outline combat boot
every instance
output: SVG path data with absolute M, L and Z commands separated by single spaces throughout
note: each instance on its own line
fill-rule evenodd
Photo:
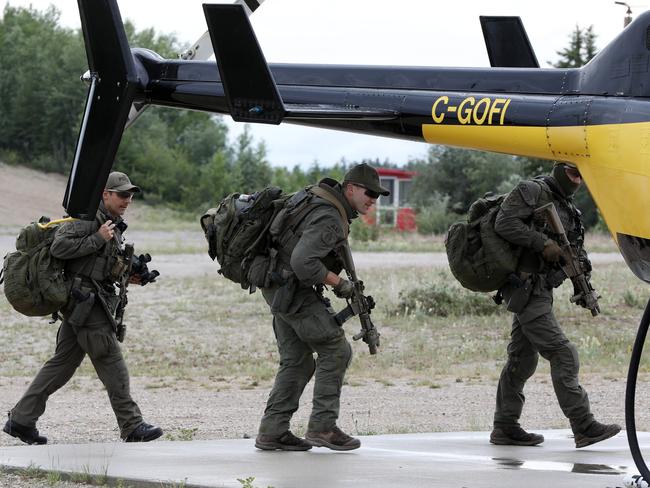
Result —
M 143 422 L 127 436 L 124 440 L 124 442 L 148 442 L 156 439 L 160 437 L 163 433 L 162 429 Z
M 589 427 L 581 431 L 574 432 L 574 437 L 576 448 L 582 448 L 612 437 L 621 431 L 621 427 L 617 424 L 603 424 L 594 420 L 589 426 Z
M 282 434 L 276 435 L 258 434 L 255 443 L 255 447 L 262 450 L 272 450 L 295 451 L 306 451 L 311 449 L 313 445 L 298 437 L 288 430 Z
M 19 439 L 24 442 L 30 445 L 35 444 L 40 445 L 47 444 L 47 437 L 41 436 L 36 428 L 24 426 L 10 419 L 4 425 L 3 431 L 8 434 Z
M 333 450 L 342 451 L 353 450 L 359 448 L 361 444 L 359 440 L 350 436 L 345 433 L 338 427 L 335 425 L 331 431 L 320 432 L 310 431 L 305 435 L 305 440 L 315 447 L 326 447 Z
M 499 426 L 495 426 L 490 436 L 490 443 L 497 445 L 535 446 L 545 441 L 543 435 L 532 433 L 528 433 L 518 425 L 501 425 Z

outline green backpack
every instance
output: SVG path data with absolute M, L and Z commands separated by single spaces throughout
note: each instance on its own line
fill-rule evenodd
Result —
M 229 195 L 221 201 L 218 207 L 209 209 L 200 220 L 208 245 L 208 254 L 213 260 L 217 260 L 221 267 L 218 272 L 230 280 L 240 284 L 243 289 L 254 291 L 254 287 L 268 286 L 266 274 L 271 258 L 268 253 L 269 245 L 269 236 L 268 229 L 277 212 L 281 209 L 286 198 L 278 187 L 268 187 L 252 195 L 234 193 Z
M 297 241 L 295 230 L 310 211 L 322 204 L 334 205 L 341 215 L 345 212 L 326 192 L 315 184 L 295 193 L 285 194 L 278 187 L 269 187 L 252 195 L 230 194 L 220 202 L 218 207 L 209 209 L 201 218 L 200 222 L 208 244 L 208 255 L 221 265 L 219 273 L 252 293 L 256 287 L 270 287 L 278 251 L 276 247 L 294 247 Z M 346 237 L 349 232 L 347 220 L 342 216 L 342 223 Z M 313 202 L 313 196 L 319 196 L 328 203 Z
M 34 222 L 21 229 L 16 241 L 16 251 L 10 253 L 5 256 L 2 271 L 0 275 L 0 283 L 4 282 L 4 292 L 7 299 L 14 309 L 25 316 L 44 316 L 53 314 L 60 310 L 68 301 L 70 290 L 70 285 L 65 279 L 63 261 L 53 257 L 49 251 L 56 231 L 60 224 L 75 219 L 69 218 L 51 221 L 46 217 L 42 217 L 38 222 Z
M 499 289 L 517 269 L 521 252 L 521 248 L 510 243 L 498 235 L 494 229 L 496 216 L 504 199 L 508 195 L 493 195 L 488 193 L 470 206 L 467 222 L 458 222 L 453 224 L 448 231 L 445 241 L 445 245 L 450 268 L 453 274 L 463 287 L 473 291 L 484 292 L 491 292 Z

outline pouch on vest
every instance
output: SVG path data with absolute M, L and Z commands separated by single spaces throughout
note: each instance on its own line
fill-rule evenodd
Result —
M 42 217 L 38 222 L 34 222 L 21 229 L 16 241 L 16 251 L 10 253 L 5 256 L 0 281 L 4 281 L 4 292 L 7 299 L 14 309 L 25 316 L 45 316 L 53 314 L 65 306 L 69 298 L 70 284 L 66 281 L 64 273 L 64 262 L 51 255 L 50 248 L 56 231 L 59 225 L 72 219 L 68 218 L 50 222 L 47 217 Z
M 523 311 L 525 307 L 528 303 L 532 294 L 534 283 L 532 277 L 528 277 L 525 279 L 520 281 L 519 286 L 513 286 L 509 293 L 508 299 L 506 305 L 506 309 L 510 312 L 518 314 Z
M 488 194 L 471 205 L 468 214 L 468 221 L 455 223 L 450 228 L 445 239 L 445 244 L 449 265 L 452 273 L 462 286 L 472 291 L 487 292 L 498 290 L 508 279 L 509 275 L 516 271 L 521 253 L 521 248 L 510 243 L 497 234 L 494 227 L 497 214 L 506 195 L 492 195 Z
M 81 280 L 78 276 L 74 281 L 71 292 L 71 296 L 73 299 L 73 305 L 72 312 L 67 317 L 68 323 L 72 326 L 78 328 L 84 326 L 89 316 L 95 301 L 95 293 L 89 288 L 81 288 Z

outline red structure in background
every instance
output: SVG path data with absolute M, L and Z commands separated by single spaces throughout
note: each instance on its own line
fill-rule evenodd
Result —
M 398 231 L 413 232 L 417 230 L 414 210 L 409 205 L 410 191 L 413 177 L 417 174 L 415 172 L 396 169 L 384 168 L 377 168 L 380 178 L 380 182 L 382 186 L 390 190 L 391 194 L 389 197 L 381 196 L 377 202 L 375 211 L 364 216 L 364 221 L 371 225 L 379 225 L 383 227 L 392 228 Z

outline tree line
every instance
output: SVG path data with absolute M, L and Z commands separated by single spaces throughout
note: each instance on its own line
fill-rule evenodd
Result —
M 340 180 L 351 164 L 367 162 L 375 166 L 399 166 L 388 161 L 340 161 L 326 165 L 314 164 L 290 168 L 270 166 L 264 141 L 255 141 L 248 128 L 231 142 L 228 136 L 228 129 L 221 117 L 201 112 L 153 107 L 144 112 L 133 126 L 125 131 L 115 162 L 115 169 L 126 172 L 143 188 L 145 201 L 188 211 L 199 211 L 235 191 L 249 193 L 272 184 L 289 191 L 295 191 L 328 175 Z M 88 87 L 79 81 L 79 76 L 87 70 L 87 61 L 81 31 L 60 26 L 60 12 L 52 6 L 45 10 L 6 5 L 0 20 L 0 161 L 10 164 L 21 164 L 49 172 L 67 173 L 72 160 Z M 482 152 L 432 146 L 424 158 L 402 162 L 401 167 L 416 171 L 410 202 L 417 210 L 420 229 L 424 232 L 443 233 L 451 221 L 458 220 L 471 202 L 488 191 L 506 192 L 521 179 L 550 170 L 550 162 Z M 127 20 L 125 26 L 130 45 L 149 48 L 168 58 L 175 58 L 186 46 L 172 35 L 157 32 L 151 28 L 139 31 Z M 577 25 L 568 47 L 559 53 L 558 67 L 582 65 L 595 55 L 593 28 L 580 29 Z M 584 189 L 578 197 L 590 226 L 598 222 L 595 207 Z

